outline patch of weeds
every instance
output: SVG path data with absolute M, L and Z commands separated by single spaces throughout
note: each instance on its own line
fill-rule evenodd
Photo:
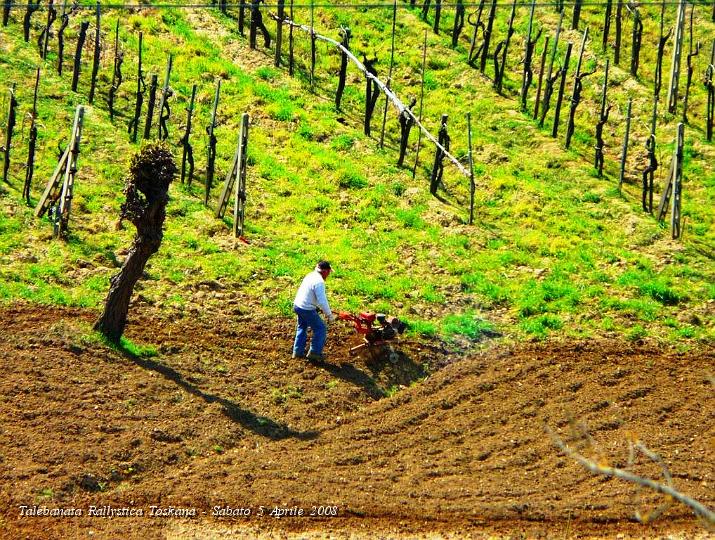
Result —
M 367 180 L 361 175 L 355 171 L 351 170 L 346 170 L 341 173 L 338 181 L 340 188 L 347 189 L 361 189 L 367 186 L 368 184 Z
M 522 322 L 520 326 L 527 333 L 535 336 L 540 339 L 545 339 L 550 330 L 558 330 L 562 328 L 563 324 L 560 318 L 555 315 L 549 314 L 545 314 L 538 317 L 528 319 Z
M 632 341 L 637 341 L 642 339 L 647 336 L 648 332 L 642 325 L 635 325 L 627 331 L 625 336 L 627 340 Z
M 212 447 L 212 449 L 215 453 L 219 454 L 223 454 L 225 450 L 224 449 L 222 446 L 217 444 Z
M 353 146 L 355 142 L 355 138 L 353 136 L 346 134 L 341 134 L 333 138 L 331 142 L 331 148 L 338 151 L 345 151 L 350 150 Z
M 640 286 L 639 290 L 642 295 L 649 296 L 658 302 L 664 305 L 676 305 L 682 300 L 681 296 L 666 285 L 660 282 L 654 281 L 655 282 L 646 283 Z
M 325 385 L 325 388 L 328 390 L 332 390 L 336 388 L 339 384 L 339 381 L 335 380 L 330 380 L 332 381 L 328 381 Z
M 446 335 L 460 335 L 468 338 L 472 340 L 478 340 L 484 335 L 492 334 L 494 330 L 492 323 L 479 318 L 472 312 L 466 312 L 462 314 L 455 314 L 446 316 L 443 321 L 443 330 Z
M 284 403 L 290 399 L 300 399 L 302 396 L 302 389 L 291 385 L 289 385 L 283 388 L 276 388 L 271 391 L 271 397 L 272 401 L 276 404 L 280 404 Z
M 38 498 L 41 499 L 50 499 L 54 497 L 54 493 L 52 488 L 46 487 L 48 488 L 43 488 L 38 491 Z
M 436 324 L 430 321 L 418 320 L 414 321 L 410 321 L 404 320 L 408 325 L 408 333 L 425 337 L 434 337 L 437 332 Z

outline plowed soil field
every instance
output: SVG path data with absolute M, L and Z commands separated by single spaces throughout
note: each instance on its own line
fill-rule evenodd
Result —
M 708 538 L 687 507 L 675 504 L 651 525 L 636 523 L 633 513 L 655 508 L 663 499 L 625 482 L 591 474 L 561 452 L 545 432 L 545 425 L 600 462 L 622 467 L 628 466 L 628 440 L 635 437 L 659 454 L 671 472 L 675 487 L 712 508 L 715 504 L 715 348 L 681 354 L 642 344 L 598 341 L 507 347 L 500 345 L 461 357 L 440 343 L 401 342 L 398 360 L 351 358 L 346 354 L 356 336 L 341 324 L 330 330 L 327 364 L 313 364 L 290 359 L 293 320 L 256 319 L 245 314 L 218 318 L 183 317 L 163 318 L 151 308 L 133 311 L 126 335 L 135 343 L 155 345 L 157 355 L 140 356 L 107 347 L 89 332 L 98 313 L 90 310 L 42 308 L 21 304 L 0 309 L 0 535 L 4 538 L 467 538 L 640 538 L 645 537 Z M 643 455 L 628 469 L 661 481 L 661 468 Z M 572 438 L 570 418 L 585 425 L 594 442 L 591 448 Z M 82 512 L 81 516 L 36 516 L 53 511 Z

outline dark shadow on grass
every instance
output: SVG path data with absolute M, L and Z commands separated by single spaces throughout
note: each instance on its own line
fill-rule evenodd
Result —
M 186 381 L 181 374 L 172 368 L 151 359 L 139 356 L 121 345 L 116 345 L 115 349 L 127 358 L 131 360 L 141 368 L 159 373 L 193 395 L 199 397 L 208 403 L 218 403 L 223 406 L 223 412 L 228 418 L 259 435 L 275 440 L 294 438 L 302 440 L 311 440 L 316 438 L 320 432 L 314 431 L 296 431 L 267 417 L 261 416 L 242 408 L 230 400 L 203 391 Z

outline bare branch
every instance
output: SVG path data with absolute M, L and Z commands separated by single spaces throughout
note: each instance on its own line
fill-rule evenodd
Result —
M 672 479 L 663 462 L 659 456 L 645 447 L 642 443 L 636 441 L 633 445 L 634 451 L 638 450 L 661 465 L 664 469 L 664 474 L 667 484 L 655 481 L 651 479 L 639 476 L 626 470 L 598 463 L 584 456 L 570 447 L 547 425 L 545 429 L 554 443 L 566 454 L 592 473 L 618 478 L 651 489 L 683 504 L 689 507 L 698 517 L 702 519 L 708 528 L 715 528 L 715 513 L 696 500 L 681 493 L 672 487 Z M 637 511 L 636 518 L 642 522 L 646 522 L 659 516 L 670 504 L 665 505 L 648 514 L 645 518 Z

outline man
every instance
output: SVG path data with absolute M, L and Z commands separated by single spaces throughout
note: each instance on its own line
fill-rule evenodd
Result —
M 327 327 L 317 312 L 317 307 L 321 310 L 326 318 L 332 323 L 335 319 L 327 300 L 325 289 L 325 281 L 332 271 L 330 264 L 326 261 L 320 261 L 312 272 L 305 276 L 299 288 L 294 301 L 294 311 L 297 316 L 297 324 L 293 350 L 293 358 L 306 358 L 305 351 L 308 327 L 313 333 L 309 351 L 307 355 L 308 360 L 321 361 L 325 360 L 322 351 L 326 339 Z

